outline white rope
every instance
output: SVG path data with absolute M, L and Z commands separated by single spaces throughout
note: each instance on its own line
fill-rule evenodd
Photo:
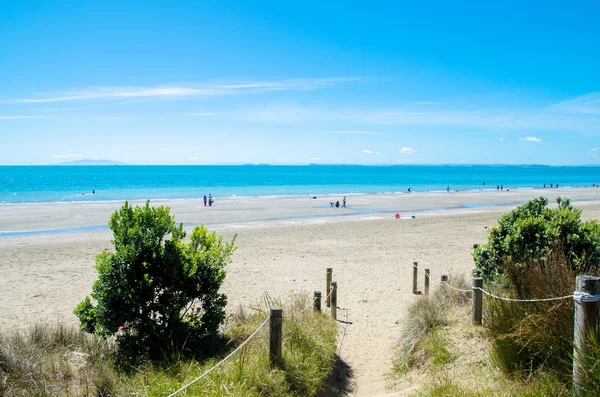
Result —
M 559 297 L 548 298 L 536 299 L 520 299 L 501 297 L 495 295 L 481 288 L 478 287 L 473 289 L 478 289 L 488 296 L 501 300 L 505 301 L 518 302 L 523 302 L 527 303 L 534 302 L 553 301 L 565 299 L 569 299 L 574 297 L 574 295 L 563 296 Z
M 185 390 L 192 385 L 207 375 L 226 361 L 237 352 L 254 337 L 265 324 L 270 320 L 268 316 L 259 327 L 242 343 L 232 352 L 222 360 L 214 366 L 195 379 L 176 391 L 169 395 L 168 397 L 172 397 Z
M 313 307 L 313 305 L 317 298 L 315 297 L 314 296 L 310 304 L 300 311 L 296 313 L 292 314 L 282 315 L 282 317 L 287 318 L 293 317 L 298 315 L 304 312 Z M 330 287 L 330 289 L 329 293 L 325 298 L 325 302 L 329 298 L 333 290 L 333 287 Z
M 457 288 L 449 284 L 448 282 L 444 281 L 442 283 L 454 290 L 461 292 L 466 293 L 472 292 L 472 290 L 468 290 L 462 289 Z
M 313 305 L 316 299 L 317 298 L 313 298 L 310 304 L 303 309 L 296 313 L 284 315 L 282 315 L 283 318 L 287 318 L 297 316 L 302 313 L 313 307 L 312 305 Z

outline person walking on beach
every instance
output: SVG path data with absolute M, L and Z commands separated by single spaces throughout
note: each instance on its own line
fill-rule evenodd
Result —
M 209 193 L 208 200 L 209 207 L 212 207 L 213 201 L 214 203 L 212 195 L 210 194 Z
M 497 187 L 497 192 L 499 190 L 500 186 L 498 184 Z
M 411 189 L 412 188 L 408 187 L 407 192 L 410 193 L 411 193 Z
M 346 208 L 346 195 L 345 197 L 344 195 L 343 200 L 342 208 Z
M 449 192 L 449 184 L 447 187 L 447 192 Z
M 208 206 L 207 205 L 207 197 L 208 196 L 204 195 L 203 198 L 204 207 Z

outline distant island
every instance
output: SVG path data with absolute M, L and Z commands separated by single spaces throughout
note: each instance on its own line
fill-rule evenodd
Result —
M 102 159 L 96 159 L 98 160 L 90 159 L 84 159 L 80 160 L 77 160 L 66 162 L 54 164 L 52 165 L 59 165 L 64 166 L 62 165 L 75 166 L 95 166 L 118 165 L 126 165 L 127 163 L 113 161 Z

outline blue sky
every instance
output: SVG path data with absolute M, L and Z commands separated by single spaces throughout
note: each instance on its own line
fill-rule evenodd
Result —
M 0 164 L 46 164 L 86 158 L 101 158 L 138 164 L 323 163 L 398 164 L 481 163 L 599 164 L 600 156 L 600 0 L 483 2 L 479 1 L 334 2 L 230 1 L 59 2 L 50 1 L 0 1 Z

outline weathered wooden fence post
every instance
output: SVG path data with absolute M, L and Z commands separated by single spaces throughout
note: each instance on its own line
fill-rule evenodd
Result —
M 314 296 L 313 307 L 314 311 L 315 311 L 321 312 L 321 291 L 314 291 Z
M 331 315 L 334 320 L 337 320 L 337 282 L 333 281 L 331 283 L 332 290 L 331 293 Z
M 576 396 L 584 395 L 582 375 L 585 369 L 581 359 L 587 354 L 589 347 L 590 337 L 594 336 L 598 337 L 598 328 L 599 324 L 598 317 L 600 302 L 585 297 L 588 295 L 595 295 L 600 294 L 600 277 L 587 276 L 583 275 L 576 277 L 576 292 L 574 316 L 574 341 L 573 364 L 573 394 Z
M 417 294 L 418 293 L 417 288 L 418 267 L 418 262 L 413 262 L 413 294 Z
M 429 287 L 430 269 L 425 269 L 424 288 L 424 294 L 427 295 L 429 294 Z
M 269 325 L 270 337 L 269 343 L 270 353 L 270 363 L 273 368 L 282 364 L 282 327 L 283 321 L 282 312 L 282 308 L 278 307 L 270 307 L 270 321 Z
M 482 325 L 482 312 L 483 294 L 481 290 L 483 287 L 483 278 L 473 278 L 472 283 L 472 318 L 473 324 L 478 325 Z
M 332 268 L 327 268 L 326 271 L 326 306 L 330 308 L 331 296 L 331 292 L 332 272 Z
M 440 288 L 443 292 L 444 291 L 447 289 L 447 285 L 446 284 L 448 281 L 448 275 L 444 274 L 442 274 L 440 278 Z

